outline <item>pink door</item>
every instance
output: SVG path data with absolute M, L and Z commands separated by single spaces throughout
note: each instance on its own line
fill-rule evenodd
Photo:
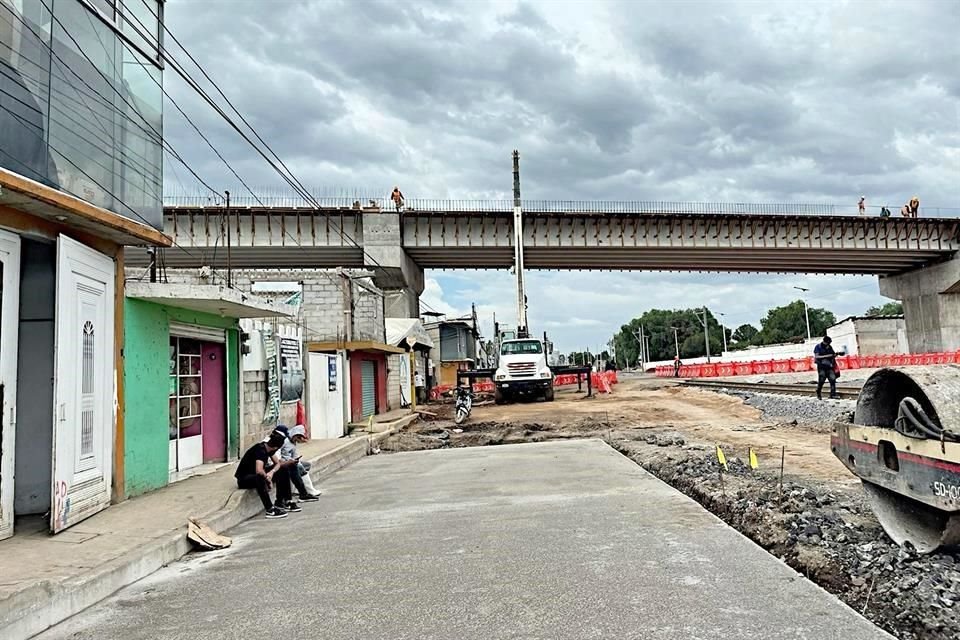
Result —
M 203 463 L 226 461 L 226 409 L 225 405 L 226 393 L 225 382 L 226 372 L 225 345 L 218 343 L 204 342 L 201 349 L 202 409 L 203 420 L 202 439 Z

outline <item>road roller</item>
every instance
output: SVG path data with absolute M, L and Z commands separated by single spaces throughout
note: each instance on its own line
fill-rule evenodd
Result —
M 832 451 L 851 472 L 861 479 L 865 493 L 879 522 L 891 539 L 901 546 L 911 546 L 920 553 L 929 553 L 941 547 L 956 547 L 960 542 L 960 365 L 880 369 L 867 379 L 858 398 L 852 422 L 836 422 L 831 440 Z

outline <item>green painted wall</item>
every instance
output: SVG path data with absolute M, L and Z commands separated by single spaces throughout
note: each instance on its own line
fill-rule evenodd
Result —
M 240 412 L 239 408 L 240 374 L 239 337 L 237 320 L 134 299 L 126 297 L 124 309 L 125 345 L 124 350 L 125 418 L 124 472 L 127 498 L 165 486 L 168 480 L 169 432 L 168 404 L 169 350 L 169 323 L 173 321 L 227 329 L 227 396 L 226 400 L 227 412 L 228 455 L 232 458 L 238 455 Z

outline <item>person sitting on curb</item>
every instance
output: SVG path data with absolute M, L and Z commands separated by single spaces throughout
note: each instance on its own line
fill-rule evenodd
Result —
M 289 474 L 291 483 L 296 488 L 301 502 L 311 502 L 319 500 L 313 491 L 308 490 L 306 483 L 310 478 L 303 469 L 301 458 L 292 439 L 294 431 L 299 428 L 299 442 L 306 442 L 305 430 L 303 426 L 294 427 L 290 429 L 284 425 L 277 425 L 274 432 L 282 434 L 284 441 L 279 451 L 274 454 L 273 459 L 274 464 L 290 467 Z
M 262 502 L 265 510 L 265 517 L 269 519 L 285 518 L 290 510 L 296 512 L 302 510 L 292 499 L 290 479 L 290 465 L 276 464 L 274 457 L 284 443 L 285 437 L 281 432 L 273 431 L 266 441 L 259 442 L 250 447 L 243 455 L 235 473 L 238 489 L 255 489 Z M 276 502 L 271 501 L 270 490 L 272 485 L 276 486 Z
M 306 430 L 303 425 L 295 425 L 288 430 L 288 443 L 290 443 L 290 448 L 287 447 L 287 442 L 281 449 L 281 460 L 286 460 L 295 459 L 300 461 L 297 464 L 297 471 L 305 487 L 306 497 L 301 496 L 301 499 L 307 501 L 313 501 L 322 493 L 315 488 L 309 473 L 311 466 L 311 462 L 302 460 L 296 450 L 296 446 L 307 442 Z

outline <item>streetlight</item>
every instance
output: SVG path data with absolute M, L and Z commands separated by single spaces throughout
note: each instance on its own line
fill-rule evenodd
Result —
M 725 324 L 721 321 L 720 325 L 723 338 L 723 349 L 725 353 L 728 350 L 727 341 L 726 329 Z M 722 317 L 725 317 L 725 313 L 719 312 L 716 314 Z
M 801 298 L 804 304 L 806 324 L 807 337 L 808 341 L 811 340 L 811 335 L 809 315 L 808 307 L 804 295 Z M 795 286 L 792 288 L 799 290 L 804 294 L 810 290 L 803 287 Z
M 679 328 L 677 327 L 672 327 L 670 328 L 674 331 L 675 341 L 676 358 L 679 360 L 680 355 L 679 351 L 678 334 Z
M 710 356 L 709 339 L 709 332 L 708 321 L 707 308 L 703 306 L 703 319 L 701 323 L 704 329 L 705 335 L 705 342 L 707 363 L 711 362 Z M 699 315 L 698 318 L 699 321 Z

